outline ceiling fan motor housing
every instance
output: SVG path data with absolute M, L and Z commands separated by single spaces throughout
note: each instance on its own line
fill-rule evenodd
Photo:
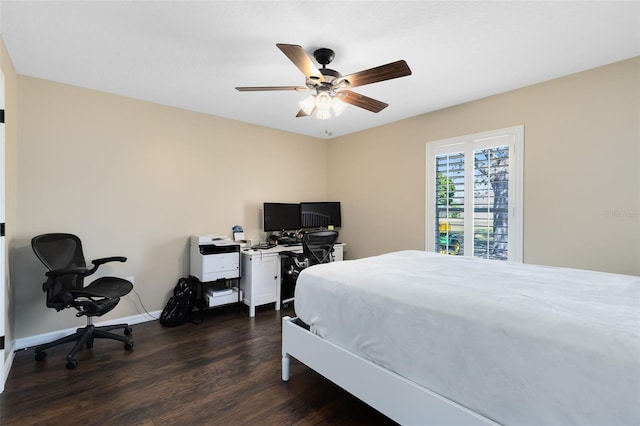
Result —
M 315 50 L 313 54 L 317 62 L 323 66 L 319 70 L 324 78 L 322 85 L 330 85 L 335 80 L 343 76 L 337 71 L 332 69 L 326 68 L 326 65 L 332 62 L 335 57 L 335 53 L 332 49 L 326 48 L 320 48 Z M 310 88 L 317 88 L 319 78 L 315 76 L 308 76 L 307 86 Z
M 317 62 L 322 65 L 325 66 L 332 62 L 335 57 L 335 53 L 332 49 L 326 48 L 320 48 L 315 50 L 313 55 Z

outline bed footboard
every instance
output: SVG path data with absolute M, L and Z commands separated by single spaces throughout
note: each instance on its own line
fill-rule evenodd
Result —
M 282 320 L 282 380 L 288 381 L 290 373 L 290 355 L 371 406 L 401 424 L 475 425 L 495 425 L 498 424 L 466 408 L 354 354 L 315 335 L 300 325 L 298 319 L 285 316 Z

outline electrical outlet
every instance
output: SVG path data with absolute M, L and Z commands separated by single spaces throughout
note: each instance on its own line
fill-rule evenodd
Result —
M 128 276 L 130 277 L 126 277 L 125 279 L 133 284 L 134 284 L 134 276 Z

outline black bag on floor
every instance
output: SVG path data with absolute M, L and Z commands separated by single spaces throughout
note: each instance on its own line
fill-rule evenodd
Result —
M 190 276 L 187 278 L 180 278 L 173 291 L 173 295 L 168 301 L 160 316 L 160 323 L 165 326 L 172 327 L 182 324 L 188 320 L 195 305 L 197 290 L 197 277 Z

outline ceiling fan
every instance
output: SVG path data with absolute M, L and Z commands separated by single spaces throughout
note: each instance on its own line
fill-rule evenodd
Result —
M 401 60 L 344 76 L 332 69 L 325 67 L 334 60 L 335 54 L 333 50 L 326 48 L 321 48 L 314 51 L 313 55 L 315 59 L 323 68 L 318 69 L 311 58 L 300 45 L 296 45 L 280 43 L 276 45 L 296 66 L 306 76 L 305 86 L 274 86 L 252 87 L 235 87 L 239 91 L 280 91 L 284 90 L 303 91 L 311 91 L 315 93 L 299 102 L 301 108 L 296 117 L 302 117 L 314 114 L 320 119 L 327 119 L 331 117 L 331 109 L 337 117 L 346 107 L 346 103 L 377 113 L 386 108 L 388 104 L 360 94 L 347 89 L 359 86 L 411 75 L 411 71 L 406 62 Z

